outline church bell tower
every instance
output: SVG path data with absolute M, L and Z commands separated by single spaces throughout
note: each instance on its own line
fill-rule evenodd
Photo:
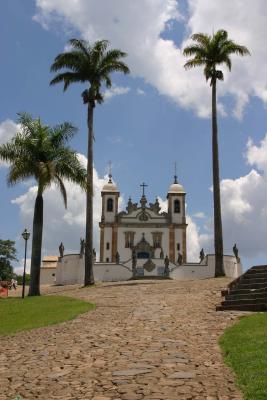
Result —
M 115 183 L 113 182 L 111 172 L 110 172 L 108 181 L 103 187 L 101 192 L 102 202 L 102 212 L 100 225 L 100 262 L 115 262 L 116 260 L 117 247 L 118 235 L 118 229 L 117 224 L 116 217 L 118 213 L 118 203 L 120 194 Z
M 182 185 L 178 183 L 177 176 L 175 172 L 174 179 L 174 183 L 170 187 L 167 195 L 168 203 L 168 212 L 170 220 L 169 233 L 169 259 L 173 262 L 177 262 L 178 258 L 182 256 L 183 263 L 185 263 L 187 258 L 186 239 L 186 230 L 187 226 L 186 222 L 185 205 L 185 199 L 186 193 Z

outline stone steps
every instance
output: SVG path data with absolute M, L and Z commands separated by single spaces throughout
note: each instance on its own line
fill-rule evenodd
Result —
M 258 299 L 263 299 L 267 301 L 267 292 L 249 292 L 251 293 L 241 294 L 226 294 L 225 296 L 225 300 L 235 300 L 248 299 L 252 299 L 256 297 Z
M 267 265 L 261 265 L 252 267 L 241 276 L 229 284 L 227 289 L 222 291 L 222 296 L 226 298 L 221 304 L 215 308 L 219 311 L 226 310 L 257 311 L 267 311 Z
M 261 303 L 263 304 L 242 304 L 217 306 L 216 309 L 218 311 L 230 310 L 247 311 L 253 311 L 258 312 L 263 311 L 267 311 L 267 304 L 265 303 Z

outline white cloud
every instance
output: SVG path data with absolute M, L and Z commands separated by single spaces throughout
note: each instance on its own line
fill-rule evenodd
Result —
M 7 119 L 1 123 L 0 124 L 0 145 L 8 142 L 17 132 L 19 128 L 19 124 L 17 124 L 13 121 L 11 119 Z
M 202 219 L 205 218 L 205 214 L 202 212 L 198 212 L 194 214 L 193 213 L 193 217 Z
M 104 92 L 104 98 L 105 100 L 109 100 L 114 97 L 120 95 L 127 94 L 130 90 L 130 88 L 128 87 L 124 87 L 113 85 L 110 89 L 106 89 Z
M 146 93 L 143 89 L 139 88 L 137 88 L 136 93 L 139 95 L 145 95 Z
M 248 140 L 247 147 L 247 160 L 250 165 L 254 165 L 260 170 L 264 171 L 265 174 L 267 174 L 267 133 L 261 142 L 260 141 L 260 146 L 258 147 L 254 144 L 251 138 Z
M 263 102 L 267 102 L 267 47 L 262 45 L 262 39 L 267 33 L 267 10 L 265 0 L 245 0 L 241 3 L 237 0 L 229 2 L 218 0 L 211 4 L 210 0 L 188 0 L 189 8 L 189 18 L 180 16 L 177 0 L 137 0 L 133 2 L 126 2 L 122 0 L 74 0 L 36 0 L 37 10 L 34 19 L 47 29 L 54 24 L 61 24 L 68 32 L 78 30 L 84 38 L 93 41 L 97 39 L 108 38 L 113 46 L 128 52 L 127 60 L 133 75 L 141 77 L 156 88 L 161 94 L 169 96 L 182 107 L 194 109 L 200 117 L 207 117 L 210 111 L 211 95 L 209 86 L 205 81 L 202 70 L 185 71 L 183 67 L 185 61 L 181 51 L 187 43 L 190 35 L 198 31 L 208 33 L 221 28 L 228 30 L 229 36 L 238 42 L 245 45 L 250 49 L 252 57 L 233 57 L 233 68 L 231 74 L 225 73 L 225 82 L 219 84 L 219 95 L 223 102 L 223 96 L 230 94 L 234 97 L 236 104 L 234 111 L 236 117 L 241 118 L 245 106 L 248 102 L 250 96 L 258 96 Z M 173 41 L 161 37 L 162 32 L 173 30 L 174 22 L 181 23 L 181 27 L 184 31 L 184 42 L 176 46 Z M 227 111 L 222 103 L 218 103 L 218 107 L 221 114 L 225 115 Z M 207 20 L 212 23 L 207 25 Z
M 19 128 L 19 124 L 17 124 L 13 121 L 10 119 L 6 119 L 6 120 L 0 123 L 0 145 L 4 144 L 11 140 L 12 138 L 17 132 Z M 8 163 L 1 161 L 0 162 L 0 167 L 7 167 L 8 165 Z
M 76 185 L 69 182 L 65 182 L 68 199 L 68 208 L 65 209 L 60 193 L 57 187 L 53 186 L 44 192 L 44 221 L 43 244 L 43 255 L 53 255 L 58 254 L 58 247 L 61 241 L 64 242 L 66 253 L 79 253 L 79 245 L 80 237 L 85 237 L 85 193 Z M 18 205 L 20 210 L 20 217 L 24 225 L 31 231 L 34 205 L 37 187 L 33 186 L 28 189 L 26 193 L 13 200 L 12 203 Z M 94 221 L 94 245 L 97 249 L 99 245 L 99 233 L 98 224 L 101 219 L 101 190 L 103 186 L 107 181 L 107 176 L 103 179 L 99 177 L 97 172 L 94 168 L 94 213 L 93 217 Z M 80 160 L 86 165 L 86 157 L 80 154 Z
M 246 158 L 249 165 L 254 166 L 263 171 L 261 175 L 256 169 L 252 169 L 247 175 L 234 179 L 225 179 L 221 181 L 221 192 L 222 214 L 224 241 L 224 250 L 225 254 L 232 254 L 232 247 L 235 242 L 239 248 L 241 257 L 252 258 L 267 256 L 266 244 L 267 230 L 267 201 L 267 152 L 266 154 L 267 134 L 257 147 L 250 138 L 247 144 Z M 200 236 L 200 242 L 205 251 L 212 251 L 213 243 L 213 222 L 211 218 L 206 225 L 206 233 Z
M 18 263 L 19 265 L 20 266 L 15 266 L 14 268 L 14 272 L 19 275 L 23 275 L 24 269 L 24 259 L 20 259 Z M 32 259 L 28 258 L 26 260 L 26 273 L 29 274 L 30 272 L 31 260 Z

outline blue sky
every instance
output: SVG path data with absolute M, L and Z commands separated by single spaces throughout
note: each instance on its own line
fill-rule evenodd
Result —
M 128 52 L 128 60 L 132 75 L 125 77 L 114 73 L 113 80 L 115 91 L 108 94 L 105 103 L 97 108 L 95 114 L 95 138 L 96 202 L 99 201 L 99 194 L 109 159 L 113 164 L 113 175 L 125 202 L 130 194 L 135 201 L 139 201 L 141 190 L 139 185 L 144 181 L 148 184 L 147 196 L 151 202 L 158 195 L 164 200 L 173 178 L 173 163 L 177 162 L 178 178 L 187 191 L 187 209 L 190 225 L 188 230 L 190 257 L 196 259 L 202 245 L 206 251 L 212 250 L 212 196 L 210 99 L 211 93 L 201 70 L 184 72 L 181 50 L 193 32 L 200 31 L 209 33 L 220 28 L 227 29 L 231 38 L 249 47 L 252 55 L 246 59 L 233 58 L 233 72 L 225 74 L 225 82 L 219 84 L 219 133 L 225 244 L 225 252 L 230 253 L 234 241 L 238 244 L 245 268 L 253 263 L 265 263 L 267 252 L 265 241 L 267 210 L 265 204 L 267 192 L 266 174 L 267 170 L 266 107 L 266 73 L 264 51 L 258 42 L 266 34 L 267 18 L 264 0 L 245 1 L 241 10 L 239 1 L 233 0 L 229 5 L 221 0 L 211 6 L 208 0 L 177 1 L 173 0 L 139 0 L 133 3 L 129 1 L 66 0 L 63 7 L 60 0 L 1 1 L 0 26 L 2 39 L 0 45 L 2 56 L 0 82 L 2 101 L 0 111 L 0 143 L 4 143 L 14 130 L 17 112 L 26 111 L 52 125 L 64 121 L 71 121 L 79 130 L 71 145 L 80 153 L 86 156 L 86 109 L 81 100 L 82 86 L 72 87 L 64 94 L 61 86 L 49 87 L 52 76 L 49 70 L 55 56 L 63 50 L 70 37 L 82 37 L 90 41 L 102 38 L 109 39 L 112 45 Z M 33 181 L 10 188 L 6 186 L 7 167 L 0 165 L 0 238 L 16 240 L 20 259 L 23 246 L 20 234 L 25 227 L 31 230 L 34 195 Z M 80 211 L 74 208 L 78 198 L 83 205 L 83 198 L 78 190 L 66 213 L 59 195 L 54 189 L 45 200 L 45 222 L 44 253 L 56 254 L 61 239 L 69 251 L 77 251 L 80 236 L 84 236 L 84 222 Z M 97 224 L 95 230 L 95 245 L 98 245 Z M 96 204 L 95 220 L 99 220 L 99 211 Z

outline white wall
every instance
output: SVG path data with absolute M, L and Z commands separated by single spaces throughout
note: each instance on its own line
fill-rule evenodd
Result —
M 73 255 L 65 255 L 60 263 L 59 261 L 56 276 L 56 283 L 65 285 L 70 284 L 83 284 L 84 280 L 84 258 L 80 259 L 79 255 L 71 254 Z M 132 273 L 130 269 L 125 266 L 121 265 L 117 265 L 113 263 L 94 263 L 94 275 L 95 281 L 122 281 L 130 279 L 132 277 Z
M 40 283 L 41 285 L 46 284 L 54 284 L 56 281 L 56 267 L 53 268 L 49 267 L 41 267 L 40 274 Z
M 203 279 L 210 278 L 214 277 L 215 273 L 215 255 L 207 255 L 205 259 L 201 264 L 187 264 L 178 266 L 171 270 L 170 277 L 174 279 L 182 280 L 193 279 Z M 224 265 L 225 275 L 230 278 L 234 279 L 242 274 L 242 265 L 237 263 L 235 256 L 229 256 L 225 255 L 223 259 Z
M 215 269 L 215 255 L 207 255 L 201 264 L 194 264 L 194 263 L 177 266 L 170 262 L 169 266 L 170 270 L 170 278 L 180 280 L 195 279 L 204 279 L 214 277 Z M 56 284 L 83 284 L 84 280 L 84 259 L 82 259 L 76 254 L 65 255 L 58 264 L 56 275 Z M 122 281 L 130 279 L 132 276 L 132 262 L 130 259 L 125 265 L 110 263 L 95 263 L 94 268 L 94 276 L 96 281 Z M 226 276 L 234 279 L 242 274 L 242 265 L 237 263 L 235 257 L 231 256 L 224 256 L 224 264 Z M 158 275 L 158 268 L 164 268 L 164 259 L 157 258 L 152 260 L 155 265 L 155 269 L 150 272 L 144 270 L 144 276 L 153 276 Z M 142 266 L 146 260 L 137 259 L 137 268 Z M 51 283 L 49 282 L 41 282 L 44 283 Z

